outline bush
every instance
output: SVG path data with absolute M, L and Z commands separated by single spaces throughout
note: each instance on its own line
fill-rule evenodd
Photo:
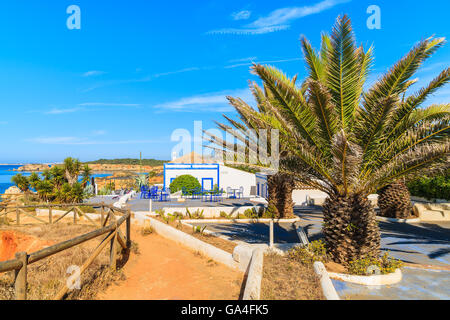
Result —
M 423 197 L 427 199 L 441 199 L 450 200 L 450 169 L 445 174 L 439 175 L 432 177 L 428 177 L 424 176 L 412 181 L 407 184 L 410 192 L 413 196 Z
M 178 176 L 170 185 L 170 188 L 171 192 L 176 192 L 180 190 L 182 190 L 183 187 L 187 189 L 188 192 L 196 188 L 201 188 L 201 185 L 197 178 L 194 177 L 190 175 L 180 175 L 182 176 Z
M 393 273 L 397 268 L 401 268 L 404 264 L 399 260 L 389 257 L 389 254 L 386 252 L 381 258 L 373 256 L 370 256 L 352 261 L 347 268 L 350 274 L 361 275 L 369 275 L 375 273 L 373 272 L 379 270 L 381 274 Z
M 316 260 L 324 263 L 329 260 L 327 254 L 325 244 L 321 239 L 316 241 L 312 241 L 308 246 L 297 246 L 289 250 L 287 256 L 291 259 L 299 262 L 305 264 L 313 264 Z

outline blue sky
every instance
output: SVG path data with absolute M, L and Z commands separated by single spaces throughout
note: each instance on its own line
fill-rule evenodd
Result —
M 358 41 L 366 46 L 373 44 L 375 48 L 375 63 L 370 80 L 374 80 L 402 56 L 420 39 L 434 35 L 449 38 L 450 30 L 448 15 L 450 4 L 448 0 L 419 1 L 339 0 L 255 1 L 117 1 L 95 0 L 3 1 L 0 6 L 0 104 L 1 108 L 0 127 L 0 163 L 62 161 L 67 155 L 86 160 L 101 158 L 138 157 L 141 150 L 146 158 L 169 159 L 174 144 L 169 138 L 175 129 L 182 128 L 193 131 L 194 120 L 203 121 L 203 129 L 213 128 L 213 120 L 221 120 L 221 113 L 234 114 L 224 95 L 240 96 L 251 103 L 246 81 L 257 79 L 248 72 L 251 61 L 275 65 L 291 76 L 299 74 L 300 79 L 306 75 L 299 43 L 300 35 L 304 35 L 317 47 L 320 42 L 320 32 L 330 30 L 337 16 L 345 12 L 351 16 Z M 450 64 L 450 43 L 436 53 L 419 74 L 418 88 Z M 66 7 L 77 4 L 81 10 L 81 30 L 68 30 Z M 381 10 L 381 30 L 369 30 L 365 24 L 369 16 L 366 12 L 369 5 L 378 5 Z M 450 85 L 426 103 L 441 103 L 450 101 Z

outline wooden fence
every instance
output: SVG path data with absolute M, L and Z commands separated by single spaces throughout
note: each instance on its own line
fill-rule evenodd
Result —
M 74 223 L 77 223 L 77 216 L 85 216 L 90 222 L 99 228 L 93 231 L 66 241 L 61 242 L 32 253 L 20 252 L 16 253 L 16 258 L 8 261 L 0 262 L 0 273 L 15 270 L 15 278 L 14 283 L 16 300 L 26 300 L 27 274 L 27 266 L 31 264 L 60 252 L 82 244 L 92 239 L 100 237 L 106 234 L 106 236 L 80 268 L 80 276 L 109 243 L 110 267 L 114 270 L 116 269 L 118 245 L 125 249 L 129 249 L 131 245 L 131 215 L 130 210 L 119 209 L 112 206 L 103 203 L 99 204 L 60 204 L 31 206 L 5 207 L 0 206 L 0 216 L 6 216 L 13 210 L 16 215 L 16 224 L 20 224 L 20 217 L 22 214 L 35 219 L 40 222 L 51 224 L 56 223 L 73 211 Z M 84 206 L 89 206 L 100 207 L 100 221 L 98 224 L 91 218 L 79 209 Z M 48 208 L 48 222 L 24 210 L 31 208 Z M 55 207 L 68 209 L 65 213 L 53 221 L 52 211 Z M 55 301 L 62 299 L 69 290 L 69 288 L 66 283 L 63 288 L 54 296 Z M 123 223 L 127 224 L 125 237 L 119 228 Z M 117 212 L 119 218 L 115 217 Z

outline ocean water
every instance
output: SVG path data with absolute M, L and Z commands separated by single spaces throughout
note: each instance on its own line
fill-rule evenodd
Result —
M 19 168 L 21 166 L 15 165 L 0 165 L 0 194 L 4 193 L 8 188 L 14 185 L 11 181 L 11 178 L 19 172 L 17 172 L 11 170 Z M 21 174 L 28 176 L 31 174 L 29 173 L 24 173 L 24 172 Z
M 20 165 L 0 165 L 0 194 L 4 193 L 8 188 L 14 185 L 11 181 L 11 178 L 18 173 L 20 173 L 25 176 L 28 176 L 32 173 L 26 172 L 21 172 L 13 171 L 11 170 L 16 169 L 20 167 Z M 91 176 L 94 177 L 105 177 L 110 175 L 112 174 L 95 174 Z

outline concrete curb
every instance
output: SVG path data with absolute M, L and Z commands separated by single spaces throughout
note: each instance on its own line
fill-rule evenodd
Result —
M 307 236 L 302 226 L 295 226 L 297 227 L 296 230 L 297 235 L 302 245 L 307 246 L 309 245 L 309 241 Z
M 263 267 L 264 249 L 260 248 L 256 248 L 253 252 L 248 270 L 248 274 L 243 296 L 243 300 L 259 300 L 260 298 L 261 287 Z
M 156 233 L 166 238 L 174 241 L 181 244 L 186 247 L 199 252 L 204 255 L 212 259 L 217 262 L 224 264 L 231 268 L 242 271 L 239 267 L 239 263 L 234 260 L 232 254 L 220 249 L 215 247 L 181 231 L 174 228 L 156 220 L 149 217 L 147 218 L 150 222 L 150 226 L 154 229 Z
M 368 286 L 391 285 L 400 282 L 402 278 L 402 273 L 400 269 L 396 269 L 394 273 L 392 273 L 381 275 L 362 276 L 358 275 L 353 275 L 338 273 L 329 272 L 329 276 L 334 279 Z
M 322 289 L 324 295 L 327 300 L 340 300 L 340 299 L 331 281 L 327 271 L 325 267 L 322 262 L 318 261 L 314 262 L 313 266 L 315 273 L 319 276 Z
M 377 221 L 390 222 L 407 223 L 420 223 L 422 219 L 418 218 L 404 219 L 390 218 L 377 216 L 376 219 Z

